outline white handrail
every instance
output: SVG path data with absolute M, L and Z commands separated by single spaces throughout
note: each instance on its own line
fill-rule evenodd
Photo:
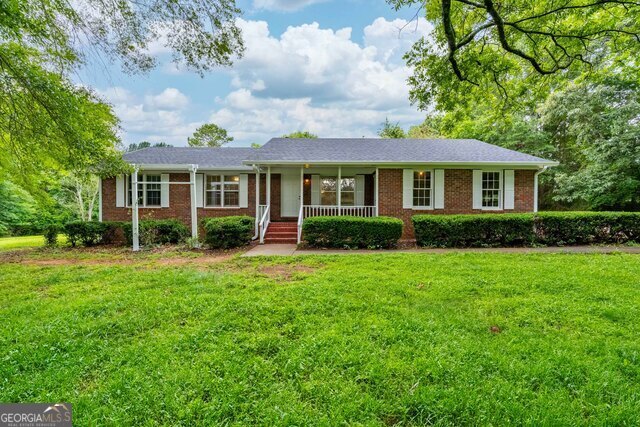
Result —
M 266 205 L 265 209 L 259 224 L 260 242 L 262 245 L 264 242 L 264 238 L 267 230 L 270 223 L 270 205 Z
M 297 243 L 299 244 L 301 243 L 302 227 L 304 219 L 304 205 L 301 204 L 299 212 L 297 228 Z

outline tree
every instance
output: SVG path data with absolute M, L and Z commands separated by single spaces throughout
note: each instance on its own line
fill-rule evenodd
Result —
M 568 203 L 585 202 L 588 208 L 602 210 L 640 210 L 640 87 L 634 82 L 611 80 L 604 84 L 587 84 L 573 85 L 565 91 L 551 95 L 541 110 L 541 125 L 561 155 L 566 158 L 564 167 L 556 173 L 554 199 Z
M 251 148 L 256 148 L 254 149 L 261 148 L 262 146 L 262 145 L 258 143 L 251 143 Z
M 139 150 L 146 148 L 155 147 L 173 147 L 173 145 L 164 142 L 160 142 L 156 143 L 153 144 L 148 141 L 142 141 L 139 143 L 130 143 L 126 150 L 128 152 Z
M 399 123 L 391 123 L 387 117 L 384 123 L 382 123 L 382 128 L 378 130 L 378 134 L 381 138 L 385 138 L 396 139 L 406 138 L 406 135 L 404 131 L 400 126 Z
M 317 139 L 318 137 L 317 135 L 307 131 L 296 131 L 286 135 L 281 136 L 283 137 L 281 138 L 302 139 Z
M 220 147 L 225 144 L 231 142 L 235 139 L 228 135 L 226 130 L 212 123 L 201 125 L 194 133 L 193 136 L 188 138 L 188 145 L 192 147 Z
M 200 73 L 220 65 L 229 65 L 234 55 L 243 53 L 240 31 L 235 22 L 239 13 L 234 0 L 181 0 L 166 2 L 142 2 L 89 0 L 85 2 L 61 2 L 49 0 L 20 1 L 10 0 L 0 6 L 0 26 L 2 33 L 0 46 L 0 174 L 17 176 L 27 189 L 37 189 L 32 173 L 45 173 L 47 169 L 86 169 L 113 165 L 118 155 L 118 122 L 109 107 L 90 91 L 72 84 L 69 77 L 83 64 L 97 56 L 119 61 L 127 72 L 146 72 L 155 66 L 155 60 L 149 53 L 149 43 L 160 41 L 173 51 L 174 60 Z
M 424 11 L 424 15 L 434 28 L 431 34 L 416 43 L 406 57 L 409 65 L 415 69 L 410 81 L 411 98 L 423 108 L 429 108 L 434 101 L 439 108 L 444 109 L 466 101 L 470 92 L 490 93 L 501 98 L 518 97 L 523 86 L 517 83 L 524 78 L 528 90 L 549 89 L 569 78 L 574 78 L 582 74 L 617 69 L 637 70 L 640 47 L 640 3 L 626 0 L 542 0 L 534 2 L 527 0 L 513 0 L 507 3 L 497 3 L 493 0 L 388 0 L 396 9 L 406 6 L 419 5 L 417 16 Z
M 410 127 L 407 135 L 409 138 L 420 139 L 435 139 L 443 137 L 438 130 L 439 123 L 438 122 L 439 118 L 431 116 L 425 119 L 423 123 Z
M 60 204 L 68 208 L 80 221 L 90 221 L 96 219 L 96 212 L 95 208 L 98 201 L 99 189 L 99 181 L 97 175 L 80 172 L 75 174 L 70 174 L 62 178 L 60 185 L 61 190 L 58 194 L 57 198 Z

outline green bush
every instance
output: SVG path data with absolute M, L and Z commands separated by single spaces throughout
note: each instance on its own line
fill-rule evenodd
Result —
M 403 223 L 400 219 L 387 217 L 377 217 L 369 218 L 346 216 L 326 216 L 306 218 L 303 224 L 303 238 L 311 247 L 334 248 L 390 248 L 396 246 L 402 234 Z
M 176 219 L 168 219 L 164 220 L 144 220 L 139 222 L 139 243 L 144 246 L 168 244 L 175 244 L 183 242 L 190 234 L 189 230 L 184 223 Z M 122 224 L 122 228 L 128 245 L 132 245 L 132 222 L 127 222 Z
M 52 224 L 47 226 L 46 226 L 43 232 L 44 236 L 45 244 L 47 246 L 52 247 L 57 245 L 57 241 L 58 235 L 60 231 L 60 227 L 56 224 Z
M 63 230 L 64 234 L 67 236 L 67 240 L 74 248 L 79 242 L 85 246 L 93 246 L 101 243 L 104 235 L 109 229 L 109 223 L 105 223 L 96 221 L 90 221 L 86 222 L 80 221 L 75 221 L 65 224 Z
M 211 218 L 206 218 L 201 221 L 205 232 L 204 241 L 207 246 L 214 249 L 225 249 L 243 246 L 249 244 L 253 236 L 254 228 L 254 218 L 247 216 L 227 216 L 229 217 Z
M 546 212 L 535 215 L 535 225 L 538 241 L 543 244 L 557 246 L 568 245 L 640 242 L 640 213 L 636 212 Z
M 552 246 L 611 243 L 640 242 L 640 213 L 624 212 L 546 212 L 535 214 L 492 214 L 470 215 L 417 215 L 413 217 L 416 240 L 419 246 L 434 247 L 479 247 L 548 245 Z
M 533 214 L 480 214 L 478 215 L 415 215 L 412 219 L 415 231 L 416 241 L 419 246 L 436 247 L 485 247 L 508 246 L 524 246 L 531 245 L 535 240 L 535 236 L 533 224 Z

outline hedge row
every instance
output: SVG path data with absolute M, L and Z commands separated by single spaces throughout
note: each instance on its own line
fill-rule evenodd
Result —
M 254 233 L 254 218 L 247 216 L 227 216 L 229 217 L 209 218 L 202 219 L 202 225 L 205 231 L 204 238 L 204 243 L 211 248 L 216 249 L 226 249 L 238 247 L 246 245 L 250 243 Z
M 437 247 L 472 247 L 523 246 L 546 245 L 555 246 L 589 244 L 640 242 L 640 213 L 626 212 L 547 212 L 535 214 L 492 214 L 470 215 L 417 215 L 412 218 L 418 246 Z
M 312 247 L 333 248 L 390 248 L 396 246 L 397 242 L 402 235 L 403 223 L 400 219 L 388 217 L 381 217 L 367 218 L 348 216 L 328 216 L 324 217 L 313 217 L 305 219 L 303 223 L 303 235 L 306 242 Z
M 119 243 L 125 241 L 128 245 L 132 245 L 132 222 L 121 222 L 75 221 L 65 224 L 62 230 L 73 247 L 79 244 L 90 246 Z M 175 244 L 184 241 L 189 235 L 189 230 L 181 221 L 173 219 L 167 220 L 145 220 L 139 222 L 139 236 L 141 245 Z
M 139 222 L 139 241 L 142 246 L 148 246 L 168 244 L 177 244 L 183 242 L 186 238 L 190 236 L 190 231 L 184 223 L 176 219 L 168 219 L 164 220 L 144 220 Z M 132 222 L 125 222 L 121 225 L 128 245 L 132 245 Z

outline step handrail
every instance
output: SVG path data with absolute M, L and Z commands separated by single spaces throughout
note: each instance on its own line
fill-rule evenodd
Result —
M 304 206 L 301 202 L 299 213 L 297 227 L 297 244 L 301 244 L 302 227 L 304 219 Z
M 264 244 L 264 238 L 270 223 L 270 205 L 267 205 L 259 224 L 260 244 Z

